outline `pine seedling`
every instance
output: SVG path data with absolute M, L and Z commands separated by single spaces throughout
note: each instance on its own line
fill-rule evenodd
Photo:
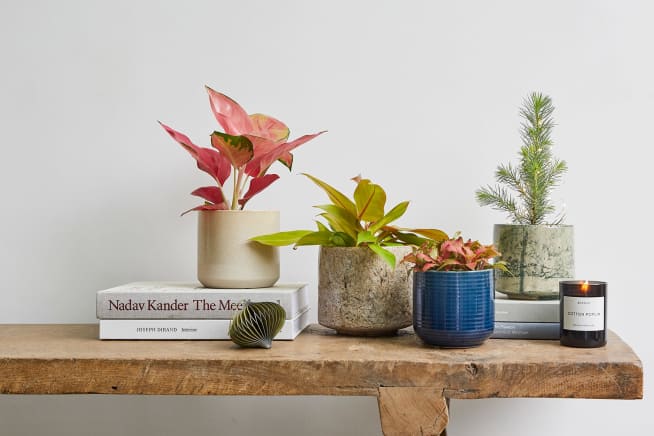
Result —
M 513 223 L 534 225 L 541 224 L 556 225 L 561 223 L 564 217 L 562 212 L 550 223 L 545 220 L 556 211 L 551 199 L 551 192 L 560 183 L 562 176 L 567 170 L 567 165 L 564 161 L 554 157 L 551 152 L 552 141 L 550 135 L 554 124 L 552 116 L 554 107 L 549 96 L 534 92 L 524 101 L 519 113 L 523 119 L 520 131 L 522 145 L 519 152 L 520 160 L 516 167 L 510 163 L 499 165 L 495 173 L 497 184 L 493 186 L 489 185 L 476 191 L 476 198 L 481 206 L 490 206 L 496 210 L 506 212 Z

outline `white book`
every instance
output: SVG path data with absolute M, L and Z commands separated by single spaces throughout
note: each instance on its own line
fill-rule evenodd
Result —
M 228 332 L 231 320 L 221 319 L 170 319 L 166 320 L 148 319 L 100 319 L 99 324 L 99 339 L 108 340 L 224 340 L 230 340 Z M 273 340 L 292 340 L 304 329 L 309 325 L 309 308 L 291 320 L 286 320 L 281 330 Z
M 281 305 L 286 313 L 286 319 L 294 318 L 308 307 L 309 301 L 307 285 L 303 283 L 281 284 L 266 288 L 246 289 L 217 289 L 205 288 L 198 283 L 168 282 L 135 282 L 104 290 L 98 291 L 96 295 L 96 314 L 98 319 L 231 319 L 236 312 L 242 309 L 245 301 L 258 302 L 275 302 Z
M 552 300 L 524 300 L 510 299 L 504 294 L 496 292 L 495 297 L 495 322 L 532 322 L 548 323 L 553 322 L 558 323 L 560 316 L 560 305 L 558 299 Z

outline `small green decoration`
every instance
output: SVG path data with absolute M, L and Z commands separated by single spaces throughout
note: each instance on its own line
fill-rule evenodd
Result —
M 279 333 L 283 326 L 286 318 L 286 313 L 283 307 L 277 303 L 269 302 L 258 302 L 254 303 L 247 301 L 243 309 L 236 314 L 231 321 L 229 329 L 229 336 L 234 343 L 242 347 L 259 348 L 271 348 L 273 338 Z
M 567 170 L 566 162 L 552 156 L 550 134 L 554 124 L 552 116 L 554 108 L 550 97 L 539 93 L 532 93 L 523 103 L 520 114 L 524 120 L 521 125 L 522 146 L 519 153 L 520 161 L 518 166 L 514 166 L 510 163 L 506 165 L 499 165 L 495 174 L 498 185 L 484 187 L 476 191 L 476 196 L 480 205 L 506 212 L 514 224 L 527 224 L 531 225 L 546 224 L 546 217 L 554 212 L 555 208 L 550 199 L 551 190 L 559 184 L 562 176 Z M 562 213 L 548 225 L 559 225 L 564 217 Z M 509 189 L 517 194 L 517 199 L 510 194 Z

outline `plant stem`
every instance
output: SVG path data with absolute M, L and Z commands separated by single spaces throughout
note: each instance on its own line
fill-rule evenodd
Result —
M 234 191 L 232 194 L 232 205 L 231 210 L 238 210 L 239 208 L 238 202 L 238 198 L 240 194 L 240 189 L 241 181 L 243 178 L 243 169 L 238 170 L 234 171 Z

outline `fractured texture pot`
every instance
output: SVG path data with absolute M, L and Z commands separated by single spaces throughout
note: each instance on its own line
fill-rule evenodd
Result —
M 412 322 L 412 281 L 411 266 L 407 263 L 400 263 L 401 259 L 411 251 L 410 247 L 385 247 L 396 256 L 396 266 L 394 270 L 379 257 L 366 247 L 321 247 L 319 261 L 319 307 L 318 320 L 321 325 L 334 329 L 341 334 L 361 336 L 375 336 L 392 335 L 399 329 L 410 326 Z
M 502 255 L 501 259 L 506 262 L 509 269 L 513 275 L 497 271 L 495 282 L 495 287 L 497 291 L 505 294 L 514 299 L 559 299 L 559 281 L 574 279 L 574 249 L 573 226 L 567 225 L 550 226 L 544 225 L 522 225 L 496 224 L 494 228 L 494 244 Z

